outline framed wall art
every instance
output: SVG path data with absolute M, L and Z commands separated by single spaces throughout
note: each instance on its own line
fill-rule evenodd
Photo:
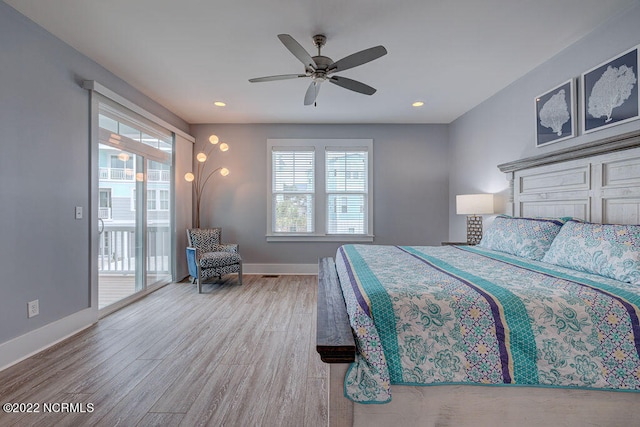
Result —
M 575 88 L 575 82 L 573 78 L 535 98 L 536 124 L 536 146 L 538 147 L 568 139 L 575 136 L 576 123 L 575 117 L 576 113 Z
M 639 115 L 638 64 L 639 45 L 601 64 L 582 74 L 581 82 L 582 106 L 581 110 L 582 128 L 584 134 L 637 119 Z

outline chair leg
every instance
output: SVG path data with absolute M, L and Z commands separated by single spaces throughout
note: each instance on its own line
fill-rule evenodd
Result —
M 202 293 L 202 279 L 201 281 L 202 275 L 201 268 L 202 267 L 198 266 L 197 271 L 198 275 L 197 282 L 198 288 L 198 292 L 199 294 Z
M 238 279 L 239 285 L 242 285 L 242 263 L 240 263 L 239 266 Z

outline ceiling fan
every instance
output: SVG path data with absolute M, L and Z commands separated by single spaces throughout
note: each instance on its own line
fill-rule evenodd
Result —
M 249 79 L 251 83 L 300 78 L 311 77 L 312 81 L 307 89 L 304 100 L 305 105 L 314 104 L 319 92 L 321 83 L 328 81 L 339 86 L 362 94 L 371 95 L 375 93 L 376 89 L 358 81 L 344 77 L 331 75 L 336 72 L 340 72 L 372 61 L 387 54 L 387 50 L 381 45 L 360 51 L 334 62 L 331 58 L 321 55 L 321 48 L 326 44 L 326 37 L 322 34 L 313 36 L 313 41 L 318 51 L 318 55 L 312 57 L 290 34 L 279 34 L 278 38 L 290 52 L 305 65 L 305 74 L 290 74 L 278 75 Z

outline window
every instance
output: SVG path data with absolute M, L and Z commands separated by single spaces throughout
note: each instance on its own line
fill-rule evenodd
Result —
M 277 233 L 314 233 L 314 195 L 315 191 L 314 180 L 314 163 L 315 154 L 313 150 L 295 149 L 288 151 L 281 151 L 275 148 L 272 152 L 272 193 L 273 231 Z
M 361 150 L 352 151 L 333 149 L 326 149 L 325 154 L 326 176 L 326 190 L 328 211 L 327 216 L 327 234 L 366 234 L 367 210 L 368 181 L 366 172 L 368 168 L 368 152 Z
M 160 205 L 159 209 L 162 210 L 169 210 L 170 204 L 170 194 L 169 190 L 165 190 L 161 189 L 157 191 L 159 191 L 159 197 Z
M 152 210 L 157 210 L 156 194 L 156 190 L 147 190 L 147 210 L 151 211 Z
M 99 188 L 99 212 L 98 217 L 101 219 L 112 219 L 112 205 L 111 188 Z
M 269 196 L 267 240 L 272 241 L 300 240 L 361 241 L 373 241 L 371 186 L 371 175 L 372 140 L 270 140 L 268 142 L 269 159 L 268 186 Z
M 147 211 L 154 211 L 159 210 L 164 211 L 168 211 L 170 207 L 170 191 L 162 189 L 148 189 L 146 193 L 147 195 Z M 131 201 L 130 205 L 131 211 L 135 211 L 136 201 L 136 190 L 135 188 L 131 190 Z

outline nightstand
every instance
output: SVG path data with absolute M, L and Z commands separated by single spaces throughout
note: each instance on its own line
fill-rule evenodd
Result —
M 454 246 L 452 245 L 459 246 L 475 246 L 474 244 L 470 244 L 466 242 L 441 242 L 441 245 L 444 246 Z

